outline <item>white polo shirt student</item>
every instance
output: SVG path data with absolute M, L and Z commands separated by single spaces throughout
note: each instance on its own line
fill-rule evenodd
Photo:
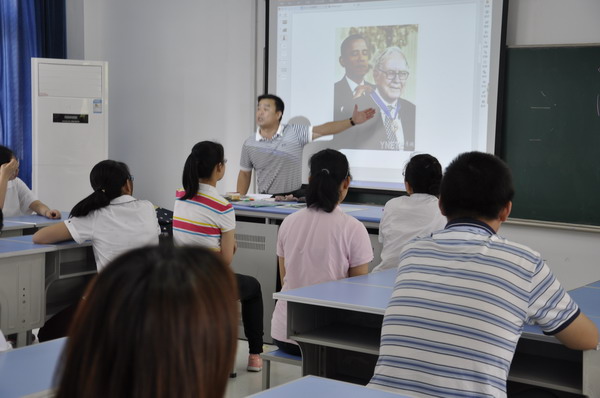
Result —
M 383 244 L 381 255 L 381 263 L 373 269 L 374 272 L 397 267 L 400 261 L 400 254 L 404 246 L 414 238 L 425 236 L 445 227 L 447 220 L 441 213 L 438 200 L 439 188 L 442 177 L 442 169 L 438 159 L 428 154 L 420 154 L 412 157 L 407 165 L 404 172 L 407 195 L 392 199 L 386 203 L 379 228 L 379 242 Z
M 157 244 L 160 233 L 160 228 L 157 221 L 155 209 L 151 202 L 144 200 L 139 200 L 130 195 L 122 195 L 112 200 L 108 206 L 95 211 L 84 217 L 73 217 L 64 222 L 73 240 L 80 244 L 86 241 L 92 241 L 96 263 L 99 271 L 107 265 L 114 258 L 128 250 L 150 244 Z
M 133 191 L 133 179 L 124 163 L 106 160 L 97 164 L 92 170 L 90 178 L 94 192 L 75 206 L 71 212 L 71 217 L 63 223 L 59 223 L 42 229 L 35 233 L 33 237 L 33 243 L 52 243 L 72 239 L 79 243 L 91 240 L 97 267 L 99 271 L 117 256 L 128 250 L 146 245 L 157 244 L 160 231 L 154 207 L 150 201 L 136 199 L 131 195 Z
M 12 217 L 36 213 L 42 216 L 52 219 L 57 219 L 61 217 L 61 213 L 57 210 L 51 209 L 46 205 L 35 197 L 32 192 L 22 180 L 17 177 L 19 170 L 19 162 L 10 148 L 0 145 L 0 207 L 3 211 L 5 217 Z

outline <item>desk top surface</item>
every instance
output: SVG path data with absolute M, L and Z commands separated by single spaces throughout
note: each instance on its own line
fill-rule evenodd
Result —
M 262 216 L 275 215 L 281 218 L 294 212 L 299 210 L 296 203 L 278 202 L 265 202 L 265 207 L 254 207 L 256 206 L 260 206 L 261 202 L 259 201 L 253 205 L 249 202 L 232 202 L 235 210 L 240 213 L 245 212 L 255 213 Z M 383 212 L 383 207 L 379 206 L 374 206 L 354 204 L 342 204 L 341 207 L 346 213 L 353 216 L 363 222 L 367 222 L 380 223 Z
M 23 237 L 15 237 L 0 239 L 0 258 L 10 257 L 18 255 L 20 256 L 24 255 L 44 253 L 57 250 L 55 246 L 51 245 L 41 245 L 32 243 L 31 236 L 25 236 Z M 19 238 L 29 238 L 27 239 L 22 239 L 16 240 Z
M 273 294 L 273 298 L 294 302 L 375 314 L 384 314 L 393 290 L 396 274 L 395 268 L 361 276 L 334 281 Z M 569 293 L 585 314 L 600 327 L 600 281 L 569 291 Z M 524 333 L 532 335 L 544 335 L 537 325 L 525 325 Z
M 19 224 L 24 226 L 21 228 L 41 227 L 51 225 L 68 219 L 69 212 L 61 212 L 61 219 L 50 219 L 36 214 L 11 217 L 6 217 L 4 220 L 4 224 L 10 223 L 10 225 L 14 226 Z
M 72 240 L 50 244 L 34 244 L 32 241 L 32 235 L 26 235 L 22 236 L 18 236 L 0 239 L 0 258 L 18 255 L 23 255 L 43 253 L 74 248 L 91 246 L 91 242 L 84 242 L 83 244 L 79 244 Z
M 281 397 L 292 398 L 304 398 L 309 397 L 313 398 L 322 397 L 345 397 L 376 398 L 397 398 L 406 396 L 379 390 L 370 388 L 363 386 L 324 378 L 313 376 L 306 376 L 299 379 L 261 392 L 251 396 L 259 398 Z
M 67 338 L 61 338 L 47 342 L 33 345 L 0 353 L 0 397 L 6 398 L 19 397 L 51 389 L 53 385 L 54 372 Z

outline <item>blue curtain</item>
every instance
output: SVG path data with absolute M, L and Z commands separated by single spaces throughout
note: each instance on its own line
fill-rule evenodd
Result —
M 31 57 L 45 57 L 66 58 L 65 9 L 65 0 L 0 0 L 0 144 L 11 148 L 20 161 L 20 178 L 31 188 Z

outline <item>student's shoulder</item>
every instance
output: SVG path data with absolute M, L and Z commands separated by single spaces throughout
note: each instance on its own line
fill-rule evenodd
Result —
M 390 208 L 400 205 L 408 201 L 410 197 L 411 196 L 405 195 L 397 197 L 396 197 L 389 200 L 385 203 L 384 208 L 384 209 L 389 207 Z
M 504 251 L 509 252 L 527 259 L 533 262 L 537 262 L 542 260 L 542 255 L 537 251 L 533 249 L 526 245 L 510 240 L 498 235 L 492 236 L 492 241 L 496 247 L 500 248 Z
M 18 177 L 17 177 L 14 179 L 9 181 L 7 185 L 9 187 L 14 186 L 12 187 L 16 187 L 19 189 L 25 189 L 29 190 L 29 188 L 25 182 L 23 181 Z
M 338 218 L 343 221 L 346 227 L 356 228 L 361 229 L 365 229 L 366 231 L 366 228 L 362 222 L 360 221 L 355 217 L 343 211 L 341 207 L 338 206 L 332 213 Z

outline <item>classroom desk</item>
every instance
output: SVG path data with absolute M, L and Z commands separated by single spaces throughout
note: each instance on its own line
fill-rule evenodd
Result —
M 363 384 L 367 383 L 372 375 L 379 351 L 379 341 L 383 316 L 393 289 L 396 270 L 387 270 L 382 272 L 315 285 L 275 294 L 274 298 L 288 301 L 288 335 L 300 344 L 303 354 L 303 375 L 315 375 Z M 554 337 L 544 335 L 538 327 L 527 325 L 524 330 L 516 351 L 509 375 L 509 380 L 531 385 L 595 397 L 600 397 L 600 351 L 576 351 L 565 348 Z M 569 292 L 583 311 L 600 329 L 600 281 Z
M 378 398 L 408 398 L 407 396 L 379 390 L 369 388 L 357 385 L 329 379 L 312 376 L 306 376 L 293 381 L 258 393 L 250 396 L 258 398 L 279 398 L 283 397 L 290 398 L 304 398 L 308 397 L 313 398 L 327 397 Z
M 80 245 L 72 241 L 48 245 L 33 244 L 31 234 L 0 239 L 0 328 L 5 335 L 17 334 L 17 347 L 27 345 L 27 335 L 33 329 L 41 327 L 45 323 L 47 315 L 52 315 L 69 304 L 76 301 L 89 278 L 96 273 L 96 269 L 90 242 Z
M 231 265 L 235 272 L 253 276 L 260 282 L 263 296 L 264 314 L 264 341 L 268 343 L 272 342 L 270 330 L 271 318 L 275 304 L 272 298 L 277 286 L 277 265 L 276 246 L 278 229 L 281 222 L 286 216 L 300 209 L 295 203 L 282 203 L 277 206 L 271 206 L 275 202 L 262 202 L 258 201 L 253 204 L 263 204 L 270 206 L 260 207 L 253 207 L 247 202 L 232 202 L 236 213 L 236 232 L 237 250 Z M 382 206 L 350 205 L 342 204 L 342 208 L 350 215 L 354 216 L 367 227 L 372 245 L 374 249 L 374 259 L 371 264 L 371 268 L 377 265 L 380 261 L 381 245 L 378 241 L 378 228 L 382 213 Z M 243 329 L 240 325 L 240 334 L 243 334 Z
M 15 398 L 50 390 L 54 387 L 53 378 L 59 359 L 66 341 L 66 337 L 46 342 L 0 353 L 0 397 L 5 398 Z
M 39 228 L 47 226 L 66 220 L 68 217 L 69 212 L 61 212 L 61 219 L 50 219 L 36 214 L 12 217 L 6 217 L 4 220 L 4 225 L 0 237 L 4 238 L 25 235 L 30 235 L 36 232 Z
M 257 207 L 247 204 L 252 202 L 232 202 L 237 215 L 241 216 L 254 217 L 264 219 L 282 220 L 288 215 L 304 207 L 293 202 L 289 203 L 283 202 L 264 202 L 266 207 Z M 380 206 L 376 206 L 353 204 L 341 204 L 342 209 L 347 213 L 353 216 L 363 223 L 368 228 L 378 228 L 384 208 Z M 277 203 L 277 206 L 271 206 L 270 203 Z M 258 200 L 257 205 L 259 206 L 261 202 Z

